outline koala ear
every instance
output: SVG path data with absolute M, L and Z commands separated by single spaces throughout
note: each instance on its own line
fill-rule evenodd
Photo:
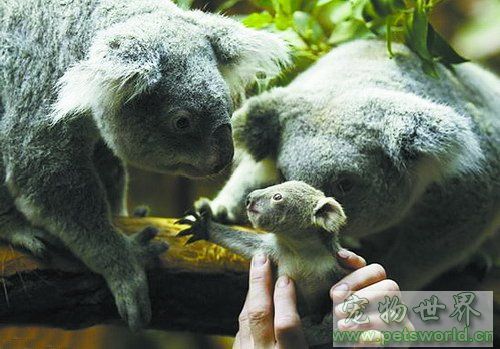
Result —
M 234 113 L 232 119 L 233 137 L 236 147 L 243 148 L 247 150 L 257 162 L 265 158 L 276 154 L 280 140 L 280 125 L 278 103 L 278 89 L 274 89 L 259 95 L 248 99 L 242 107 Z
M 89 57 L 70 68 L 66 72 L 57 83 L 58 96 L 52 110 L 52 121 L 56 122 L 68 116 L 88 112 L 103 105 L 115 107 L 139 94 L 159 81 L 161 74 L 158 54 L 159 50 L 148 46 L 139 38 L 133 35 L 115 34 L 116 29 L 107 31 L 95 40 L 90 50 Z
M 234 99 L 243 99 L 245 90 L 257 80 L 269 80 L 279 74 L 282 68 L 290 64 L 289 49 L 285 42 L 273 34 L 247 28 L 237 21 L 218 15 L 210 14 L 199 11 L 190 11 L 186 13 L 199 25 L 204 27 L 208 39 L 212 46 L 219 63 L 219 68 L 230 89 Z
M 381 122 L 382 126 L 381 141 L 386 153 L 397 168 L 404 169 L 411 166 L 413 171 L 423 171 L 416 174 L 420 177 L 426 176 L 430 180 L 437 180 L 447 175 L 478 170 L 484 157 L 477 137 L 474 133 L 469 119 L 448 106 L 437 104 L 407 93 L 392 92 L 387 95 L 378 95 L 371 103 L 371 110 L 365 111 L 373 114 L 377 113 L 383 115 Z
M 313 224 L 322 228 L 329 232 L 334 233 L 338 232 L 342 226 L 346 223 L 346 217 L 342 207 L 336 200 L 330 197 L 324 197 L 319 199 L 313 211 L 312 218 Z

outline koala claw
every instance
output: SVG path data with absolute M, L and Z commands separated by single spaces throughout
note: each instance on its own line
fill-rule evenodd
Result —
M 186 244 L 190 244 L 199 240 L 209 240 L 208 227 L 209 220 L 211 219 L 211 211 L 205 210 L 199 213 L 195 212 L 190 215 L 194 217 L 194 220 L 187 218 L 180 219 L 175 223 L 180 224 L 185 224 L 191 227 L 178 232 L 177 236 L 182 237 L 191 235 Z
M 186 210 L 183 215 L 184 216 L 196 216 L 198 213 L 195 208 L 191 208 L 187 210 Z

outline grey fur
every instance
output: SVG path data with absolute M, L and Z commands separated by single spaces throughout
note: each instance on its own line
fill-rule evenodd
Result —
M 240 99 L 244 89 L 262 72 L 270 79 L 287 59 L 286 46 L 272 35 L 249 30 L 233 20 L 196 11 L 183 11 L 167 0 L 74 0 L 70 1 L 4 0 L 0 3 L 0 238 L 44 257 L 48 249 L 43 240 L 58 238 L 92 270 L 104 276 L 114 295 L 120 313 L 133 329 L 145 325 L 151 315 L 144 268 L 146 261 L 164 251 L 166 246 L 150 242 L 154 234 L 147 230 L 131 238 L 124 237 L 112 224 L 111 215 L 126 214 L 126 165 L 131 164 L 150 170 L 202 176 L 219 171 L 232 160 L 233 150 L 229 121 L 234 102 Z
M 345 44 L 333 50 L 285 88 L 277 88 L 251 99 L 235 114 L 233 125 L 235 142 L 242 159 L 230 180 L 211 204 L 217 218 L 238 221 L 245 219 L 241 212 L 246 193 L 277 180 L 279 172 L 284 180 L 301 180 L 342 201 L 349 221 L 340 234 L 360 238 L 377 250 L 371 258 L 385 265 L 389 273 L 405 289 L 418 289 L 474 252 L 483 241 L 498 228 L 500 220 L 500 82 L 494 75 L 471 63 L 456 65 L 452 70 L 438 64 L 439 78 L 435 79 L 422 73 L 420 60 L 404 46 L 396 45 L 396 57 L 389 59 L 384 42 L 361 40 Z M 250 181 L 239 168 L 245 168 L 245 173 L 258 173 Z
M 251 192 L 247 197 L 246 211 L 249 219 L 253 226 L 267 233 L 257 234 L 238 230 L 211 220 L 212 213 L 209 200 L 198 201 L 198 210 L 201 215 L 194 223 L 186 219 L 180 221 L 193 226 L 179 235 L 193 234 L 191 241 L 205 238 L 248 258 L 260 253 L 267 255 L 277 267 L 277 276 L 286 275 L 295 281 L 299 302 L 301 316 L 310 315 L 321 320 L 326 313 L 331 311 L 331 302 L 328 296 L 330 287 L 348 272 L 337 261 L 337 253 L 341 247 L 338 241 L 338 233 L 346 218 L 341 205 L 331 197 L 327 197 L 320 191 L 301 181 L 289 181 Z

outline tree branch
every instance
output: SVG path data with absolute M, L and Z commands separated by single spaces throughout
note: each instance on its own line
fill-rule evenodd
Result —
M 184 246 L 186 239 L 174 237 L 182 227 L 174 224 L 172 219 L 148 218 L 128 218 L 118 220 L 117 224 L 125 233 L 130 234 L 139 231 L 150 224 L 160 229 L 157 239 L 168 242 L 170 246 L 169 251 L 161 257 L 161 265 L 148 271 L 153 317 L 150 328 L 169 330 L 186 330 L 200 333 L 221 334 L 235 334 L 237 327 L 237 318 L 242 306 L 247 286 L 247 274 L 248 262 L 241 257 L 211 243 L 200 241 L 190 245 Z M 75 263 L 66 259 L 56 258 L 50 265 L 42 263 L 23 253 L 16 251 L 9 246 L 1 246 L 0 251 L 0 317 L 2 323 L 15 324 L 32 324 L 74 329 L 100 324 L 120 321 L 113 299 L 102 278 Z
M 153 317 L 150 328 L 169 330 L 180 330 L 211 334 L 230 335 L 236 332 L 238 315 L 242 307 L 247 287 L 247 261 L 217 245 L 202 241 L 185 246 L 186 237 L 180 238 L 174 237 L 183 226 L 175 225 L 173 219 L 153 218 L 124 218 L 115 222 L 126 234 L 132 234 L 150 225 L 160 229 L 157 239 L 168 242 L 170 250 L 162 256 L 161 265 L 148 271 Z M 11 325 L 20 324 L 49 326 L 70 329 L 77 329 L 105 323 L 122 323 L 115 308 L 113 299 L 102 278 L 68 259 L 56 258 L 50 265 L 44 264 L 8 246 L 0 246 L 0 318 L 2 323 Z M 499 290 L 500 268 L 495 267 L 488 273 L 486 278 L 479 282 L 474 270 L 452 270 L 427 287 L 431 290 L 476 290 Z M 500 299 L 495 296 L 495 331 L 500 320 Z

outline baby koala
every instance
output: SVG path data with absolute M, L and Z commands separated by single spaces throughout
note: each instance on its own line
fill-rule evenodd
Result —
M 328 298 L 328 292 L 332 285 L 347 273 L 337 261 L 336 255 L 340 247 L 338 240 L 338 232 L 347 219 L 341 206 L 335 199 L 326 196 L 320 191 L 301 181 L 290 181 L 251 192 L 248 196 L 246 202 L 247 215 L 254 228 L 267 231 L 259 234 L 237 230 L 231 227 L 214 222 L 211 218 L 211 211 L 208 200 L 205 205 L 200 205 L 199 213 L 194 213 L 195 221 L 187 217 L 177 222 L 192 226 L 180 232 L 179 236 L 192 235 L 187 243 L 204 239 L 215 243 L 245 257 L 250 258 L 258 253 L 265 253 L 276 266 L 278 276 L 286 275 L 296 282 L 300 316 L 310 315 L 315 318 L 331 310 L 331 302 Z

